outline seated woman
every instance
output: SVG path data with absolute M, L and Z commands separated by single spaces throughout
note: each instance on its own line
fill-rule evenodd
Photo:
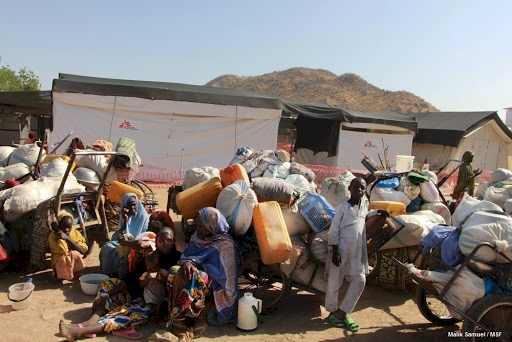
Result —
M 129 253 L 131 246 L 129 242 L 141 233 L 147 231 L 149 220 L 149 216 L 143 205 L 134 193 L 126 193 L 121 200 L 121 214 L 117 231 L 113 235 L 111 241 L 106 243 L 101 249 L 99 256 L 102 273 L 113 276 L 118 274 L 121 278 L 127 273 L 128 259 L 127 251 Z M 125 246 L 124 252 L 119 246 Z
M 87 252 L 88 248 L 84 238 L 78 230 L 73 228 L 73 217 L 69 214 L 62 214 L 59 218 L 59 223 L 53 223 L 51 232 L 48 239 L 51 253 L 51 264 L 53 271 L 53 276 L 51 280 L 46 281 L 47 285 L 55 283 L 59 280 L 69 280 L 73 279 L 74 275 L 85 268 L 85 264 L 83 260 L 83 255 Z
M 216 323 L 221 324 L 232 322 L 234 318 L 236 305 L 239 293 L 238 284 L 241 262 L 241 257 L 236 242 L 227 234 L 229 227 L 223 215 L 216 208 L 207 207 L 200 210 L 196 220 L 197 228 L 188 246 L 184 251 L 178 265 L 173 267 L 169 271 L 168 284 L 170 303 L 169 323 L 173 325 L 171 329 L 172 333 L 183 339 L 192 339 L 194 335 L 206 328 L 207 302 L 209 293 L 213 292 L 213 299 L 216 311 Z
M 62 319 L 59 324 L 59 333 L 69 341 L 73 341 L 83 336 L 90 337 L 102 331 L 118 335 L 123 335 L 133 338 L 141 335 L 134 329 L 158 317 L 150 314 L 152 307 L 147 305 L 143 298 L 143 290 L 140 286 L 140 278 L 147 269 L 143 258 L 139 258 L 133 269 L 124 280 L 109 278 L 103 281 L 100 285 L 92 307 L 92 316 L 84 322 L 73 325 L 68 325 Z M 158 233 L 155 241 L 156 247 L 156 252 L 159 256 L 159 261 L 161 269 L 168 269 L 177 263 L 182 253 L 175 249 L 173 231 L 168 227 L 163 227 Z M 151 253 L 152 249 L 148 247 L 142 254 Z

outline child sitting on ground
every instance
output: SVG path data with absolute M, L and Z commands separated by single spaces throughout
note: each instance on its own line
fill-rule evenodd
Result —
M 52 223 L 52 230 L 48 238 L 51 255 L 51 264 L 53 271 L 53 278 L 46 282 L 50 284 L 60 280 L 72 280 L 75 275 L 85 268 L 85 264 L 83 260 L 83 255 L 87 252 L 88 248 L 84 238 L 80 232 L 73 228 L 73 217 L 69 214 L 64 214 L 59 217 L 59 223 Z
M 147 271 L 139 278 L 140 282 L 140 286 L 144 288 L 143 294 L 144 300 L 150 309 L 150 316 L 159 313 L 160 306 L 164 300 L 166 295 L 165 285 L 167 274 L 168 272 L 164 269 L 160 268 L 159 254 L 155 252 L 148 252 L 145 257 L 145 262 Z

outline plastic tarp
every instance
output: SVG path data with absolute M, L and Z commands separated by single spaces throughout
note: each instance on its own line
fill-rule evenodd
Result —
M 155 100 L 135 97 L 53 92 L 53 103 L 54 128 L 51 140 L 58 141 L 63 138 L 71 131 L 85 143 L 99 139 L 111 141 L 115 145 L 122 136 L 135 140 L 138 154 L 142 156 L 144 169 L 173 169 L 200 166 L 226 167 L 239 146 L 256 146 L 260 149 L 275 149 L 281 110 L 270 108 L 260 108 L 167 100 Z

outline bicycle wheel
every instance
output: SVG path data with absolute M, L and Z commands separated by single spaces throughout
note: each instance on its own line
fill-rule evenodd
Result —
M 471 318 L 489 330 L 489 332 L 487 332 L 479 326 L 466 319 L 463 324 L 462 329 L 462 341 L 512 341 L 512 293 L 503 292 L 487 295 L 475 302 L 467 312 L 467 316 Z
M 417 287 L 415 300 L 417 305 L 420 312 L 426 319 L 435 324 L 439 326 L 447 326 L 452 325 L 460 321 L 460 320 L 453 317 L 448 310 L 445 304 L 429 292 L 420 286 L 418 285 Z
M 290 278 L 285 275 L 279 268 L 278 264 L 268 265 L 263 265 L 260 260 L 257 264 L 257 270 L 253 270 L 245 268 L 244 273 L 239 280 L 239 287 L 241 295 L 246 292 L 252 292 L 255 297 L 262 300 L 262 314 L 268 314 L 274 312 L 280 304 L 286 300 L 290 294 L 292 286 L 292 282 Z

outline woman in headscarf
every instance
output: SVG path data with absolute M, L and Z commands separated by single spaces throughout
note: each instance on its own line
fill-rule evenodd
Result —
M 139 278 L 146 270 L 143 257 L 145 253 L 153 250 L 152 246 L 156 246 L 156 251 L 159 255 L 161 268 L 168 269 L 175 265 L 181 256 L 180 252 L 176 250 L 173 230 L 168 227 L 162 227 L 154 237 L 155 233 L 142 234 L 145 242 L 141 244 L 142 248 L 137 251 L 142 257 L 137 259 L 123 281 L 114 277 L 106 279 L 100 283 L 97 294 L 92 307 L 92 316 L 84 322 L 73 325 L 68 325 L 62 319 L 59 324 L 59 333 L 69 341 L 73 341 L 83 336 L 88 337 L 93 337 L 101 331 L 130 338 L 142 338 L 141 334 L 134 329 L 156 318 L 150 316 L 150 309 L 143 300 L 143 290 L 140 286 Z M 161 311 L 160 316 L 164 318 Z M 165 308 L 166 304 L 161 306 Z
M 458 202 L 461 201 L 459 197 L 463 194 L 465 190 L 470 194 L 468 195 L 473 196 L 475 188 L 475 177 L 481 174 L 483 172 L 479 169 L 473 170 L 471 163 L 473 161 L 474 155 L 473 151 L 468 150 L 463 154 L 462 159 L 463 162 L 459 168 L 457 184 L 456 185 L 453 192 L 452 197 L 454 199 Z
M 122 278 L 127 273 L 128 263 L 128 256 L 130 249 L 134 247 L 130 242 L 137 236 L 147 230 L 149 221 L 149 216 L 143 205 L 134 193 L 126 193 L 122 198 L 120 207 L 121 211 L 118 228 L 112 237 L 111 241 L 105 244 L 101 249 L 99 256 L 102 273 L 110 275 L 117 275 Z
M 201 333 L 206 327 L 206 316 L 208 312 L 208 305 L 209 294 L 213 294 L 213 302 L 216 310 L 216 317 L 208 322 L 220 324 L 228 323 L 233 321 L 239 292 L 238 287 L 238 280 L 241 264 L 241 257 L 236 243 L 231 236 L 227 234 L 229 226 L 221 212 L 214 207 L 207 207 L 200 210 L 196 219 L 196 231 L 191 238 L 189 245 L 184 251 L 177 265 L 169 270 L 168 285 L 170 304 L 169 323 L 173 324 L 174 334 L 183 339 L 191 339 Z

